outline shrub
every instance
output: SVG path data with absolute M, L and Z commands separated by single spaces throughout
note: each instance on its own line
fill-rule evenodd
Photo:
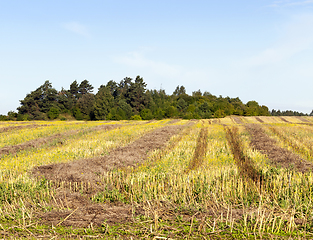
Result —
M 131 118 L 131 120 L 142 120 L 141 116 L 139 115 L 133 115 Z
M 60 109 L 54 107 L 50 108 L 50 109 L 48 113 L 47 112 L 48 118 L 52 120 L 57 118 L 59 115 L 59 110 Z
M 141 118 L 144 120 L 149 120 L 153 119 L 153 115 L 150 109 L 143 109 L 140 113 Z

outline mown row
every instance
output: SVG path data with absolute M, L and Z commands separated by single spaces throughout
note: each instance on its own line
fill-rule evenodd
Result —
M 270 137 L 278 147 L 291 151 L 308 164 L 313 162 L 312 154 L 313 128 L 311 119 L 290 117 L 279 118 L 267 117 L 242 117 L 214 120 L 202 120 L 187 126 L 187 121 L 170 122 L 169 120 L 148 122 L 102 122 L 73 124 L 67 123 L 50 123 L 45 126 L 34 128 L 13 129 L 6 131 L 7 145 L 16 145 L 15 135 L 34 131 L 32 139 L 43 136 L 42 132 L 53 134 L 53 127 L 60 133 L 78 128 L 78 132 L 63 139 L 61 144 L 48 144 L 35 148 L 20 151 L 15 154 L 1 156 L 1 192 L 1 224 L 4 234 L 20 236 L 30 232 L 36 236 L 65 236 L 69 237 L 86 236 L 116 238 L 151 238 L 159 237 L 176 239 L 185 238 L 195 239 L 208 238 L 253 238 L 297 237 L 310 238 L 313 233 L 312 217 L 313 219 L 312 190 L 313 176 L 310 170 L 301 171 L 290 164 L 288 168 L 280 166 L 266 156 L 265 152 L 255 149 L 251 144 L 253 137 L 249 127 L 260 127 L 266 136 Z M 87 182 L 54 182 L 43 179 L 34 180 L 30 172 L 34 166 L 105 155 L 118 146 L 124 146 L 134 141 L 150 131 L 171 124 L 178 124 L 186 126 L 181 132 L 171 138 L 166 147 L 148 153 L 149 157 L 144 163 L 137 167 L 118 169 L 102 174 L 102 181 L 95 186 Z M 127 221 L 114 221 L 109 218 L 99 226 L 89 223 L 88 227 L 71 229 L 64 227 L 79 210 L 67 206 L 65 198 L 63 208 L 57 196 L 60 189 L 76 193 L 89 200 L 90 206 L 115 206 L 131 208 Z M 54 228 L 37 220 L 45 213 L 55 211 L 68 213 Z M 90 130 L 96 126 L 118 124 L 120 127 L 110 130 Z M 22 136 L 18 144 L 31 139 Z M 9 126 L 2 124 L 0 128 Z

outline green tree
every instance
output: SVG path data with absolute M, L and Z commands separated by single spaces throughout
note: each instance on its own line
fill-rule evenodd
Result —
M 214 112 L 214 117 L 217 118 L 222 118 L 226 116 L 225 112 L 224 111 L 224 110 L 219 109 Z
M 45 119 L 45 114 L 53 107 L 58 107 L 57 97 L 58 91 L 53 88 L 51 83 L 47 80 L 46 82 L 34 91 L 29 94 L 27 94 L 25 98 L 23 100 L 19 100 L 21 105 L 18 109 L 18 113 L 21 114 L 27 114 L 29 115 L 31 119 L 39 120 L 40 119 Z
M 212 117 L 211 107 L 207 101 L 203 102 L 203 103 L 199 105 L 198 110 L 199 108 L 199 113 L 201 117 L 201 118 L 208 119 Z
M 126 101 L 127 100 L 123 99 L 119 101 L 118 104 L 118 112 L 120 108 L 121 112 L 122 110 L 124 114 L 123 119 L 131 119 L 129 118 L 133 115 L 132 108 Z
M 8 119 L 9 118 L 5 115 L 2 115 L 1 113 L 0 117 L 0 121 L 7 121 Z
M 117 108 L 113 107 L 114 108 L 111 108 L 109 113 L 106 117 L 107 120 L 122 120 L 123 118 L 124 117 L 120 115 L 123 115 L 123 112 L 120 110 L 119 112 Z
M 174 96 L 177 96 L 186 95 L 186 90 L 184 86 L 177 86 L 174 92 L 173 93 Z
M 187 107 L 188 106 L 186 102 L 183 98 L 179 98 L 178 102 L 177 103 L 177 108 L 180 112 L 184 112 Z
M 147 99 L 145 94 L 146 90 L 146 85 L 147 85 L 140 76 L 137 76 L 134 83 L 131 83 L 129 90 L 129 96 L 130 104 L 134 110 L 135 112 L 139 112 L 143 109 L 144 109 L 147 103 Z
M 160 120 L 164 118 L 165 114 L 165 112 L 160 108 L 158 108 L 155 113 L 154 116 L 157 120 Z
M 17 113 L 13 111 L 9 111 L 7 114 L 8 118 L 7 116 L 7 120 L 14 121 L 12 120 L 16 120 L 18 114 Z
M 110 90 L 106 87 L 102 86 L 99 90 L 95 97 L 94 108 L 94 115 L 96 120 L 103 120 L 107 119 L 108 115 L 113 107 L 114 105 L 114 99 L 110 92 Z
M 133 115 L 131 118 L 131 120 L 142 120 L 141 116 L 139 115 Z
M 132 83 L 132 78 L 128 77 L 125 77 L 123 80 L 122 79 L 118 85 L 116 93 L 118 100 L 125 99 L 128 104 L 130 104 L 131 100 L 129 94 Z
M 165 110 L 165 116 L 168 118 L 172 118 L 177 115 L 177 111 L 176 107 L 175 107 L 171 105 L 171 106 L 166 107 Z
M 76 99 L 78 99 L 79 93 L 79 86 L 76 80 L 70 85 L 70 89 L 69 92 L 71 95 L 72 96 Z
M 83 117 L 86 121 L 87 120 L 93 119 L 94 113 L 94 107 L 95 97 L 94 95 L 90 93 L 85 93 L 77 102 L 77 106 L 80 110 L 83 115 Z
M 248 116 L 258 116 L 259 114 L 259 104 L 255 101 L 250 101 L 246 103 L 246 108 L 245 115 Z
M 270 116 L 270 114 L 269 110 L 267 106 L 262 105 L 262 106 L 259 107 L 259 115 L 262 116 Z
M 118 85 L 115 81 L 111 80 L 107 83 L 106 87 L 110 90 L 111 95 L 115 98 L 117 98 L 119 93 L 118 89 Z
M 149 120 L 153 119 L 153 115 L 150 109 L 143 109 L 140 113 L 141 118 L 144 120 Z
M 84 116 L 81 112 L 79 108 L 78 107 L 74 107 L 76 108 L 73 108 L 73 116 L 74 116 L 76 120 L 83 120 Z
M 90 84 L 88 80 L 86 80 L 86 79 L 82 81 L 79 86 L 78 89 L 79 94 L 82 96 L 89 93 L 89 94 L 93 92 L 94 87 Z
M 52 107 L 47 114 L 49 119 L 53 120 L 57 118 L 58 118 L 59 114 L 60 113 L 58 108 L 54 107 Z

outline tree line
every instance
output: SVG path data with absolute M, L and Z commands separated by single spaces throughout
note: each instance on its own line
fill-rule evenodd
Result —
M 78 120 L 143 120 L 172 118 L 195 119 L 222 118 L 229 115 L 252 116 L 267 116 L 271 115 L 267 106 L 261 106 L 255 101 L 250 101 L 245 104 L 238 98 L 215 96 L 208 92 L 194 91 L 191 95 L 187 94 L 184 86 L 177 86 L 173 93 L 169 96 L 163 89 L 157 90 L 149 90 L 142 77 L 138 76 L 134 79 L 126 77 L 118 83 L 112 80 L 99 87 L 96 94 L 93 93 L 94 88 L 88 80 L 84 80 L 79 83 L 76 80 L 71 83 L 68 90 L 63 88 L 59 91 L 52 87 L 52 83 L 48 80 L 42 85 L 30 93 L 22 100 L 20 100 L 20 107 L 17 108 L 17 112 L 10 111 L 7 116 L 0 116 L 0 120 L 51 120 L 56 119 L 65 120 L 69 116 Z

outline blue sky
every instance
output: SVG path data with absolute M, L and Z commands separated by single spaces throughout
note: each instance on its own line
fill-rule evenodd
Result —
M 205 0 L 162 0 L 130 1 L 122 0 L 58 1 L 34 1 L 0 0 L 0 115 L 17 108 L 21 99 L 49 79 L 58 91 L 63 87 L 67 89 L 74 80 L 80 81 L 87 79 L 96 88 L 112 79 L 118 82 L 126 76 L 134 78 L 138 75 L 142 76 L 147 84 L 147 89 L 164 89 L 170 95 L 178 85 L 184 85 L 189 93 L 197 90 L 208 91 L 215 95 L 238 97 L 244 102 L 254 100 L 273 109 L 287 110 L 288 109 L 310 113 L 313 107 L 313 0 L 283 0 L 279 1 L 265 0 L 221 0 L 217 1 Z

